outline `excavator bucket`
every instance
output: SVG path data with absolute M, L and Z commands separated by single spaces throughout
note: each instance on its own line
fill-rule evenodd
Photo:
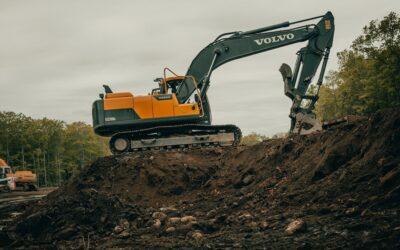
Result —
M 323 129 L 322 124 L 319 120 L 316 119 L 315 114 L 311 113 L 309 114 L 297 113 L 295 119 L 295 124 L 292 133 L 296 134 L 305 135 L 320 131 Z

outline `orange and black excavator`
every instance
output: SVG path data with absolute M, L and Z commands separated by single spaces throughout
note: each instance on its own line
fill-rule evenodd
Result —
M 307 133 L 320 129 L 321 125 L 316 120 L 312 111 L 317 100 L 319 89 L 322 83 L 334 34 L 334 17 L 330 11 L 324 15 L 293 22 L 286 22 L 258 29 L 243 32 L 239 31 L 224 33 L 219 36 L 195 57 L 185 75 L 177 75 L 166 67 L 163 77 L 155 79 L 158 84 L 158 88 L 153 89 L 151 94 L 138 96 L 128 92 L 113 92 L 109 86 L 104 85 L 105 95 L 100 93 L 100 99 L 94 102 L 92 109 L 94 131 L 101 136 L 111 136 L 110 143 L 110 148 L 113 153 L 120 153 L 139 150 L 173 148 L 181 148 L 208 145 L 217 145 L 222 146 L 237 145 L 241 138 L 240 129 L 234 125 L 211 125 L 211 111 L 207 95 L 213 70 L 230 61 L 300 42 L 308 41 L 307 45 L 298 51 L 294 71 L 287 64 L 283 64 L 280 69 L 284 82 L 285 95 L 291 98 L 293 102 L 289 116 L 291 120 L 290 133 Z M 314 76 L 320 67 L 320 71 L 316 86 L 316 90 L 313 94 L 308 93 L 309 87 Z M 320 18 L 317 24 L 307 24 L 288 29 L 283 28 L 309 21 Z M 167 78 L 167 73 L 173 74 Z

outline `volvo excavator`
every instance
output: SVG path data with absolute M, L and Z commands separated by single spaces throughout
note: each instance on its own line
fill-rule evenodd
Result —
M 317 121 L 313 111 L 324 76 L 334 35 L 334 17 L 330 11 L 324 15 L 305 19 L 293 22 L 287 22 L 243 32 L 239 31 L 224 33 L 199 52 L 192 62 L 186 74 L 182 75 L 175 74 L 172 70 L 165 67 L 163 77 L 154 80 L 158 85 L 149 95 L 134 95 L 128 92 L 113 92 L 109 86 L 103 85 L 106 94 L 99 94 L 100 98 L 94 102 L 92 107 L 93 125 L 95 133 L 102 136 L 111 136 L 110 143 L 110 149 L 115 154 L 141 150 L 158 149 L 185 148 L 207 146 L 233 146 L 239 144 L 241 137 L 241 130 L 234 125 L 211 125 L 211 111 L 207 94 L 212 73 L 217 68 L 230 61 L 301 42 L 307 42 L 306 46 L 300 49 L 297 54 L 297 59 L 293 72 L 289 65 L 283 63 L 280 69 L 284 83 L 284 92 L 292 101 L 289 116 L 291 120 L 290 133 L 306 134 L 321 129 L 321 124 Z M 314 92 L 310 93 L 310 85 L 319 68 L 319 76 L 315 85 Z M 320 19 L 316 24 L 308 24 L 311 20 Z M 293 25 L 297 27 L 286 28 Z

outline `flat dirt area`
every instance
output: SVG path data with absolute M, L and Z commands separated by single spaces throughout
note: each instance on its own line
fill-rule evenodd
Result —
M 0 209 L 9 205 L 10 204 L 14 203 L 23 202 L 27 200 L 32 200 L 39 199 L 43 197 L 49 193 L 57 189 L 58 188 L 51 187 L 47 188 L 41 188 L 37 191 L 27 191 L 29 192 L 22 191 L 4 192 L 0 192 Z
M 30 204 L 41 199 L 49 193 L 57 189 L 57 188 L 52 187 L 50 188 L 41 188 L 37 191 L 32 191 L 26 192 L 22 191 L 0 192 L 0 232 L 5 228 L 7 224 L 13 221 L 16 217 L 20 215 L 24 212 L 26 207 Z

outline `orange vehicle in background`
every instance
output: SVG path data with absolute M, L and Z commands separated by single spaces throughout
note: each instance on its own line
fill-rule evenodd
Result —
M 11 168 L 4 160 L 0 159 L 0 180 L 1 184 L 0 185 L 9 190 L 14 190 L 17 188 L 21 188 L 25 191 L 36 191 L 37 189 L 37 176 L 32 171 L 28 170 L 21 170 L 13 172 Z

